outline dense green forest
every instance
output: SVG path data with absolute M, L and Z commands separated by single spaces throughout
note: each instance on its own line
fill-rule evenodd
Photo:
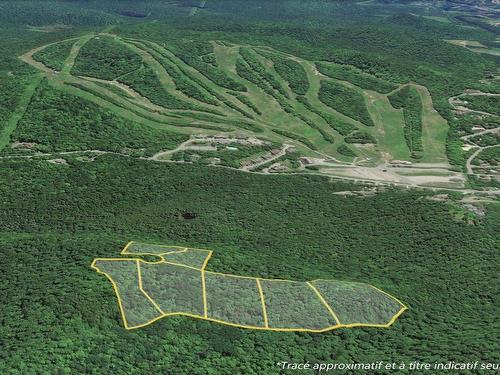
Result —
M 496 166 L 500 165 L 500 149 L 499 147 L 495 147 L 493 148 L 489 148 L 482 151 L 474 161 L 475 164 L 479 165 L 484 162 L 484 163 L 488 163 L 489 165 Z
M 457 218 L 456 208 L 447 203 L 429 201 L 422 193 L 391 190 L 366 198 L 346 198 L 331 193 L 358 188 L 344 183 L 329 183 L 321 177 L 260 176 L 221 169 L 209 170 L 202 166 L 157 164 L 114 156 L 104 156 L 91 163 L 69 159 L 69 166 L 52 165 L 44 161 L 2 162 L 1 194 L 5 203 L 1 212 L 1 269 L 4 276 L 2 322 L 1 369 L 13 373 L 38 373 L 32 368 L 94 374 L 112 371 L 119 373 L 170 372 L 181 374 L 206 373 L 219 368 L 222 372 L 279 373 L 275 361 L 341 362 L 377 360 L 383 358 L 399 361 L 410 361 L 417 357 L 422 361 L 492 361 L 498 356 L 498 344 L 485 338 L 496 320 L 494 271 L 499 220 L 498 207 L 488 206 L 487 217 L 472 224 Z M 115 257 L 129 239 L 209 248 L 217 251 L 210 264 L 211 270 L 245 275 L 297 279 L 333 278 L 369 282 L 397 296 L 411 308 L 389 329 L 345 329 L 322 334 L 255 332 L 187 318 L 166 318 L 144 329 L 128 332 L 121 326 L 117 303 L 108 281 L 88 267 L 95 257 Z M 182 218 L 184 212 L 194 212 L 197 216 L 193 221 Z
M 110 38 L 101 36 L 92 39 L 86 43 L 81 49 L 77 57 L 71 73 L 75 75 L 87 76 L 109 80 L 113 80 L 133 71 L 138 70 L 141 66 L 141 58 L 126 47 L 115 42 Z
M 388 93 L 394 90 L 397 86 L 386 81 L 377 78 L 369 74 L 363 73 L 363 71 L 357 68 L 346 65 L 320 63 L 317 65 L 319 72 L 333 78 L 350 82 L 364 89 L 372 90 L 384 93 Z
M 86 150 L 98 150 L 118 152 L 123 152 L 123 150 L 136 156 L 149 156 L 161 150 L 172 149 L 181 142 L 187 140 L 187 136 L 143 126 L 115 115 L 111 112 L 103 109 L 92 103 L 57 90 L 43 82 L 38 88 L 16 130 L 11 137 L 12 141 L 36 143 L 32 150 L 47 152 L 52 152 Z
M 468 113 L 458 117 L 447 100 L 469 88 L 498 95 L 498 56 L 477 53 L 445 41 L 468 39 L 492 46 L 497 36 L 494 27 L 459 10 L 447 11 L 450 2 L 275 0 L 209 0 L 204 8 L 190 0 L 168 1 L 0 1 L 0 266 L 0 373 L 5 374 L 280 374 L 278 362 L 340 363 L 384 361 L 407 362 L 499 362 L 497 276 L 500 216 L 498 202 L 474 202 L 475 212 L 460 201 L 461 192 L 448 192 L 449 200 L 436 197 L 432 191 L 385 187 L 374 193 L 372 187 L 314 175 L 263 175 L 192 163 L 162 163 L 139 159 L 176 146 L 189 137 L 167 129 L 150 127 L 83 98 L 92 95 L 122 109 L 131 94 L 103 82 L 96 86 L 116 94 L 113 100 L 76 82 L 69 86 L 78 96 L 42 79 L 41 73 L 17 58 L 32 49 L 57 42 L 33 57 L 58 71 L 70 53 L 72 43 L 60 41 L 100 32 L 151 41 L 173 53 L 208 80 L 185 73 L 189 83 L 171 80 L 184 99 L 166 93 L 154 69 L 139 63 L 136 51 L 103 38 L 87 42 L 74 68 L 82 74 L 120 80 L 157 105 L 176 110 L 179 117 L 189 110 L 199 131 L 246 129 L 289 138 L 315 150 L 315 142 L 290 128 L 266 129 L 249 120 L 231 119 L 217 124 L 219 107 L 195 104 L 191 98 L 201 93 L 210 99 L 212 83 L 224 88 L 227 102 L 243 104 L 251 116 L 265 115 L 266 107 L 248 92 L 246 82 L 267 92 L 268 99 L 299 121 L 302 108 L 319 118 L 309 130 L 342 155 L 358 156 L 355 142 L 378 148 L 364 91 L 387 93 L 396 85 L 414 82 L 429 89 L 434 107 L 448 121 L 447 160 L 460 170 L 472 151 L 462 151 L 463 134 L 472 134 L 472 126 L 498 127 L 498 117 Z M 209 270 L 245 275 L 306 281 L 319 278 L 366 282 L 399 297 L 409 308 L 390 329 L 365 328 L 341 329 L 321 334 L 251 331 L 184 317 L 167 317 L 143 329 L 128 331 L 122 326 L 118 305 L 109 281 L 89 267 L 95 257 L 116 257 L 129 240 L 213 249 Z M 323 87 L 312 87 L 301 71 L 315 68 L 263 52 L 266 47 L 313 62 L 325 79 Z M 391 96 L 392 105 L 403 110 L 406 124 L 418 118 L 417 98 L 400 91 Z M 471 109 L 495 113 L 497 97 L 467 97 Z M 473 164 L 500 165 L 498 146 L 480 151 Z M 262 149 L 241 147 L 236 154 L 224 150 L 223 164 L 232 165 Z M 240 52 L 231 75 L 220 67 L 234 56 L 220 56 L 220 45 Z M 361 123 L 355 125 L 327 111 L 326 104 L 349 113 Z M 97 149 L 130 155 L 64 154 L 60 152 Z M 471 139 L 479 146 L 493 146 L 499 139 L 487 134 Z M 481 189 L 499 185 L 471 177 L 470 187 Z M 299 167 L 299 152 L 275 159 Z M 323 103 L 312 103 L 307 94 L 319 90 Z M 14 142 L 29 142 L 32 152 L 11 147 Z M 407 138 L 418 144 L 418 132 L 406 132 Z M 138 106 L 128 113 L 145 117 Z M 185 153 L 174 156 L 181 161 L 193 156 Z M 116 65 L 108 56 L 123 55 Z M 168 67 L 168 56 L 155 56 Z M 336 131 L 331 145 L 325 137 Z M 308 171 L 317 172 L 318 166 L 305 166 Z M 36 157 L 36 151 L 55 153 Z
M 219 146 L 214 150 L 207 151 L 203 150 L 185 150 L 177 152 L 172 155 L 172 160 L 177 161 L 184 161 L 196 163 L 213 164 L 218 164 L 234 168 L 239 168 L 243 160 L 247 159 L 247 160 L 269 151 L 276 146 L 272 144 L 259 146 L 242 145 L 237 143 L 231 144 L 223 146 Z
M 467 107 L 479 111 L 483 111 L 500 116 L 500 96 L 466 96 L 465 98 L 467 102 Z
M 66 59 L 69 55 L 74 42 L 73 40 L 69 40 L 58 43 L 53 44 L 34 54 L 33 57 L 36 60 L 53 69 L 57 71 L 61 71 L 63 67 L 64 63 Z
M 300 64 L 293 60 L 285 58 L 281 58 L 275 57 L 273 61 L 274 63 L 274 68 L 283 79 L 288 82 L 290 87 L 292 91 L 299 95 L 303 95 L 307 93 L 309 86 L 308 78 L 304 69 Z
M 321 81 L 321 88 L 319 94 L 319 99 L 325 104 L 332 108 L 337 110 L 342 113 L 357 120 L 367 126 L 374 126 L 374 124 L 367 109 L 363 95 L 355 90 L 338 83 L 326 81 Z

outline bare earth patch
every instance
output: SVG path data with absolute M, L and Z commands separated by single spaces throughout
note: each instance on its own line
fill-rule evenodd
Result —
M 60 158 L 56 159 L 50 159 L 46 161 L 53 164 L 65 165 L 68 165 L 67 161 L 65 159 L 61 159 Z
M 28 25 L 27 28 L 28 30 L 37 32 L 48 33 L 55 32 L 63 30 L 71 29 L 72 27 L 68 25 L 62 24 L 52 24 L 54 25 L 38 26 L 34 26 Z

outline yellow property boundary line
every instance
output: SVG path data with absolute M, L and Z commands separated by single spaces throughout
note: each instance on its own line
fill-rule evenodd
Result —
M 256 278 L 256 281 L 258 289 L 262 307 L 262 310 L 265 328 L 269 328 L 268 318 L 267 313 L 267 309 L 265 305 L 265 301 L 263 291 L 259 278 Z
M 136 241 L 129 241 L 120 253 L 120 255 L 154 255 L 163 259 L 159 262 L 151 262 L 135 258 L 95 258 L 91 264 L 91 268 L 104 275 L 111 283 L 117 297 L 120 313 L 124 326 L 127 330 L 131 330 L 147 326 L 167 316 L 184 316 L 218 323 L 233 327 L 260 330 L 264 330 L 282 332 L 301 332 L 320 333 L 341 328 L 364 327 L 387 328 L 391 326 L 408 308 L 408 307 L 395 297 L 384 291 L 370 284 L 353 282 L 350 282 L 369 286 L 384 294 L 398 302 L 403 307 L 385 324 L 354 323 L 346 324 L 341 324 L 337 315 L 318 290 L 312 283 L 319 281 L 329 281 L 325 279 L 314 279 L 305 283 L 312 289 L 334 319 L 337 324 L 320 329 L 292 328 L 275 328 L 269 327 L 267 311 L 265 304 L 264 293 L 260 282 L 261 280 L 272 281 L 283 281 L 295 283 L 300 281 L 280 279 L 269 279 L 256 277 L 242 276 L 209 271 L 207 273 L 232 277 L 256 280 L 258 290 L 262 307 L 264 326 L 243 325 L 208 317 L 207 296 L 205 278 L 205 269 L 214 251 L 209 250 L 176 246 L 158 245 L 153 246 L 180 249 L 160 254 L 148 253 L 137 253 L 127 252 L 128 248 Z M 167 313 L 163 312 L 159 305 L 146 292 L 143 288 L 140 263 L 151 264 L 170 264 L 184 267 L 201 272 L 202 278 L 203 308 L 203 316 L 184 312 L 175 312 Z M 100 260 L 107 261 L 135 261 L 138 274 L 139 289 L 158 311 L 161 315 L 152 319 L 145 323 L 132 326 L 128 324 L 122 302 L 118 287 L 113 278 L 106 273 L 99 270 L 95 263 Z M 208 254 L 201 268 L 197 268 L 181 264 L 166 261 L 162 256 L 168 254 L 186 252 L 188 249 L 206 251 Z

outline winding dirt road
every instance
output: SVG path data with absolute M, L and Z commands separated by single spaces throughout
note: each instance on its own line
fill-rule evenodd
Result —
M 500 145 L 491 145 L 493 146 L 489 146 L 481 147 L 477 150 L 467 159 L 466 164 L 467 173 L 470 174 L 474 174 L 472 163 L 473 160 L 478 154 L 487 149 L 496 147 L 500 147 Z

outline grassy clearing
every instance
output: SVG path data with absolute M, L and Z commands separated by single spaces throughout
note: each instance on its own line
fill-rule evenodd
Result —
M 431 96 L 427 89 L 422 86 L 414 85 L 419 94 L 421 99 L 423 108 L 422 115 L 422 132 L 423 156 L 421 159 L 422 162 L 438 163 L 447 163 L 446 151 L 445 148 L 447 135 L 449 128 L 445 119 L 440 116 L 438 112 L 434 109 Z
M 375 125 L 375 129 L 367 129 L 378 141 L 377 145 L 381 153 L 384 160 L 396 159 L 399 160 L 410 160 L 410 153 L 404 139 L 404 120 L 402 111 L 394 109 L 390 104 L 386 96 L 374 93 L 368 93 L 368 107 L 371 115 L 374 120 Z
M 449 43 L 463 47 L 473 52 L 479 53 L 490 54 L 495 56 L 499 56 L 500 54 L 500 48 L 486 46 L 480 42 L 475 40 L 447 40 Z
M 421 159 L 423 154 L 422 137 L 422 114 L 423 108 L 419 93 L 411 86 L 407 85 L 394 92 L 388 97 L 391 104 L 395 109 L 401 109 L 403 113 L 405 125 L 404 128 L 404 134 L 406 143 L 410 151 L 412 159 Z

